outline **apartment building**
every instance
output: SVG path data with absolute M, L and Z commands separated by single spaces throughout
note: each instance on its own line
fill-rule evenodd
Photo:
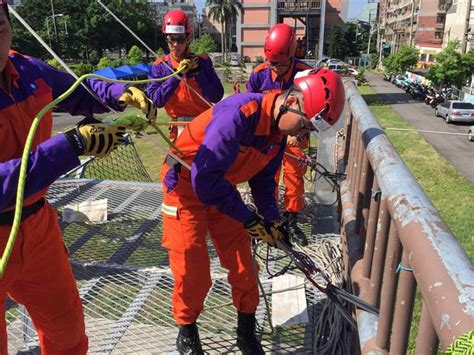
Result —
M 453 0 L 451 6 L 447 9 L 443 42 L 443 47 L 445 47 L 450 40 L 458 39 L 461 44 L 461 51 L 464 53 L 474 48 L 474 1 L 470 0 Z
M 416 46 L 420 52 L 420 56 L 419 67 L 423 68 L 432 64 L 434 60 L 434 56 L 441 50 L 443 41 L 445 19 L 450 0 L 387 0 L 380 3 L 382 9 L 381 12 L 385 18 L 380 19 L 384 27 L 384 39 L 385 45 L 390 45 L 392 54 L 403 44 Z
M 253 59 L 258 55 L 263 55 L 263 48 L 266 35 L 269 29 L 277 23 L 284 22 L 295 28 L 296 34 L 300 39 L 305 41 L 307 50 L 317 54 L 317 45 L 319 37 L 319 28 L 321 13 L 322 1 L 326 1 L 325 31 L 325 41 L 329 38 L 330 28 L 336 23 L 342 21 L 339 15 L 341 6 L 341 0 L 314 0 L 310 1 L 304 0 L 242 0 L 243 10 L 242 14 L 239 14 L 236 27 L 236 40 L 238 52 L 243 56 L 247 56 Z

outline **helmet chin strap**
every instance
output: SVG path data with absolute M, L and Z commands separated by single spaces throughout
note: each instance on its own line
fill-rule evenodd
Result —
M 279 124 L 282 116 L 287 112 L 292 111 L 290 112 L 296 111 L 287 107 L 286 104 L 287 100 L 289 96 L 295 89 L 294 85 L 286 94 L 284 98 L 283 103 L 280 105 L 278 114 L 275 120 L 275 123 L 278 130 L 280 130 L 279 128 Z

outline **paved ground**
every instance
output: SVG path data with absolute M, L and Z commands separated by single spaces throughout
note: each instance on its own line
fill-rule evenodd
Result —
M 469 124 L 462 124 L 458 123 L 446 124 L 443 118 L 434 116 L 434 109 L 424 103 L 413 99 L 401 89 L 388 82 L 382 80 L 382 76 L 368 73 L 367 77 L 371 86 L 382 98 L 386 102 L 392 104 L 392 108 L 416 129 L 443 132 L 462 133 L 466 134 L 469 128 Z M 468 141 L 467 136 L 450 135 L 426 133 L 422 133 L 426 140 L 459 171 L 460 174 L 474 184 L 474 143 Z

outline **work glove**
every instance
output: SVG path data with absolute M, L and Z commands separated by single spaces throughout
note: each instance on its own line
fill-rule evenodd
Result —
M 197 55 L 193 55 L 189 57 L 190 63 L 189 71 L 197 72 L 199 68 L 199 57 Z
M 123 144 L 125 141 L 124 135 L 126 130 L 125 127 L 114 125 L 99 123 L 84 123 L 88 121 L 81 121 L 77 126 L 65 132 L 66 137 L 78 156 L 83 155 L 88 156 L 105 157 L 109 155 L 119 144 Z M 99 122 L 101 121 L 93 120 Z
M 250 219 L 245 223 L 245 227 L 247 230 L 250 237 L 258 240 L 262 240 L 272 246 L 275 246 L 275 240 L 282 240 L 289 241 L 288 234 L 284 226 L 278 221 L 270 222 L 266 220 L 260 216 L 255 212 Z
M 137 88 L 133 87 L 128 87 L 119 98 L 119 105 L 124 106 L 130 104 L 141 110 L 146 117 L 150 123 L 155 123 L 157 114 L 157 109 L 153 102 L 146 96 L 144 92 Z

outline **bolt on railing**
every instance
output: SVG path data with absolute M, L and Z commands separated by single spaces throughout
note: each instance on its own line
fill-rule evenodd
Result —
M 427 196 L 391 144 L 352 82 L 346 82 L 347 105 L 343 165 L 348 179 L 341 184 L 341 230 L 346 274 L 355 293 L 380 309 L 379 318 L 360 310 L 356 310 L 361 351 L 366 352 L 402 354 L 406 353 L 410 334 L 416 290 L 420 291 L 422 298 L 421 316 L 418 326 L 416 341 L 416 353 L 425 354 L 436 353 L 439 344 L 446 349 L 456 338 L 474 329 L 474 272 L 468 257 Z

